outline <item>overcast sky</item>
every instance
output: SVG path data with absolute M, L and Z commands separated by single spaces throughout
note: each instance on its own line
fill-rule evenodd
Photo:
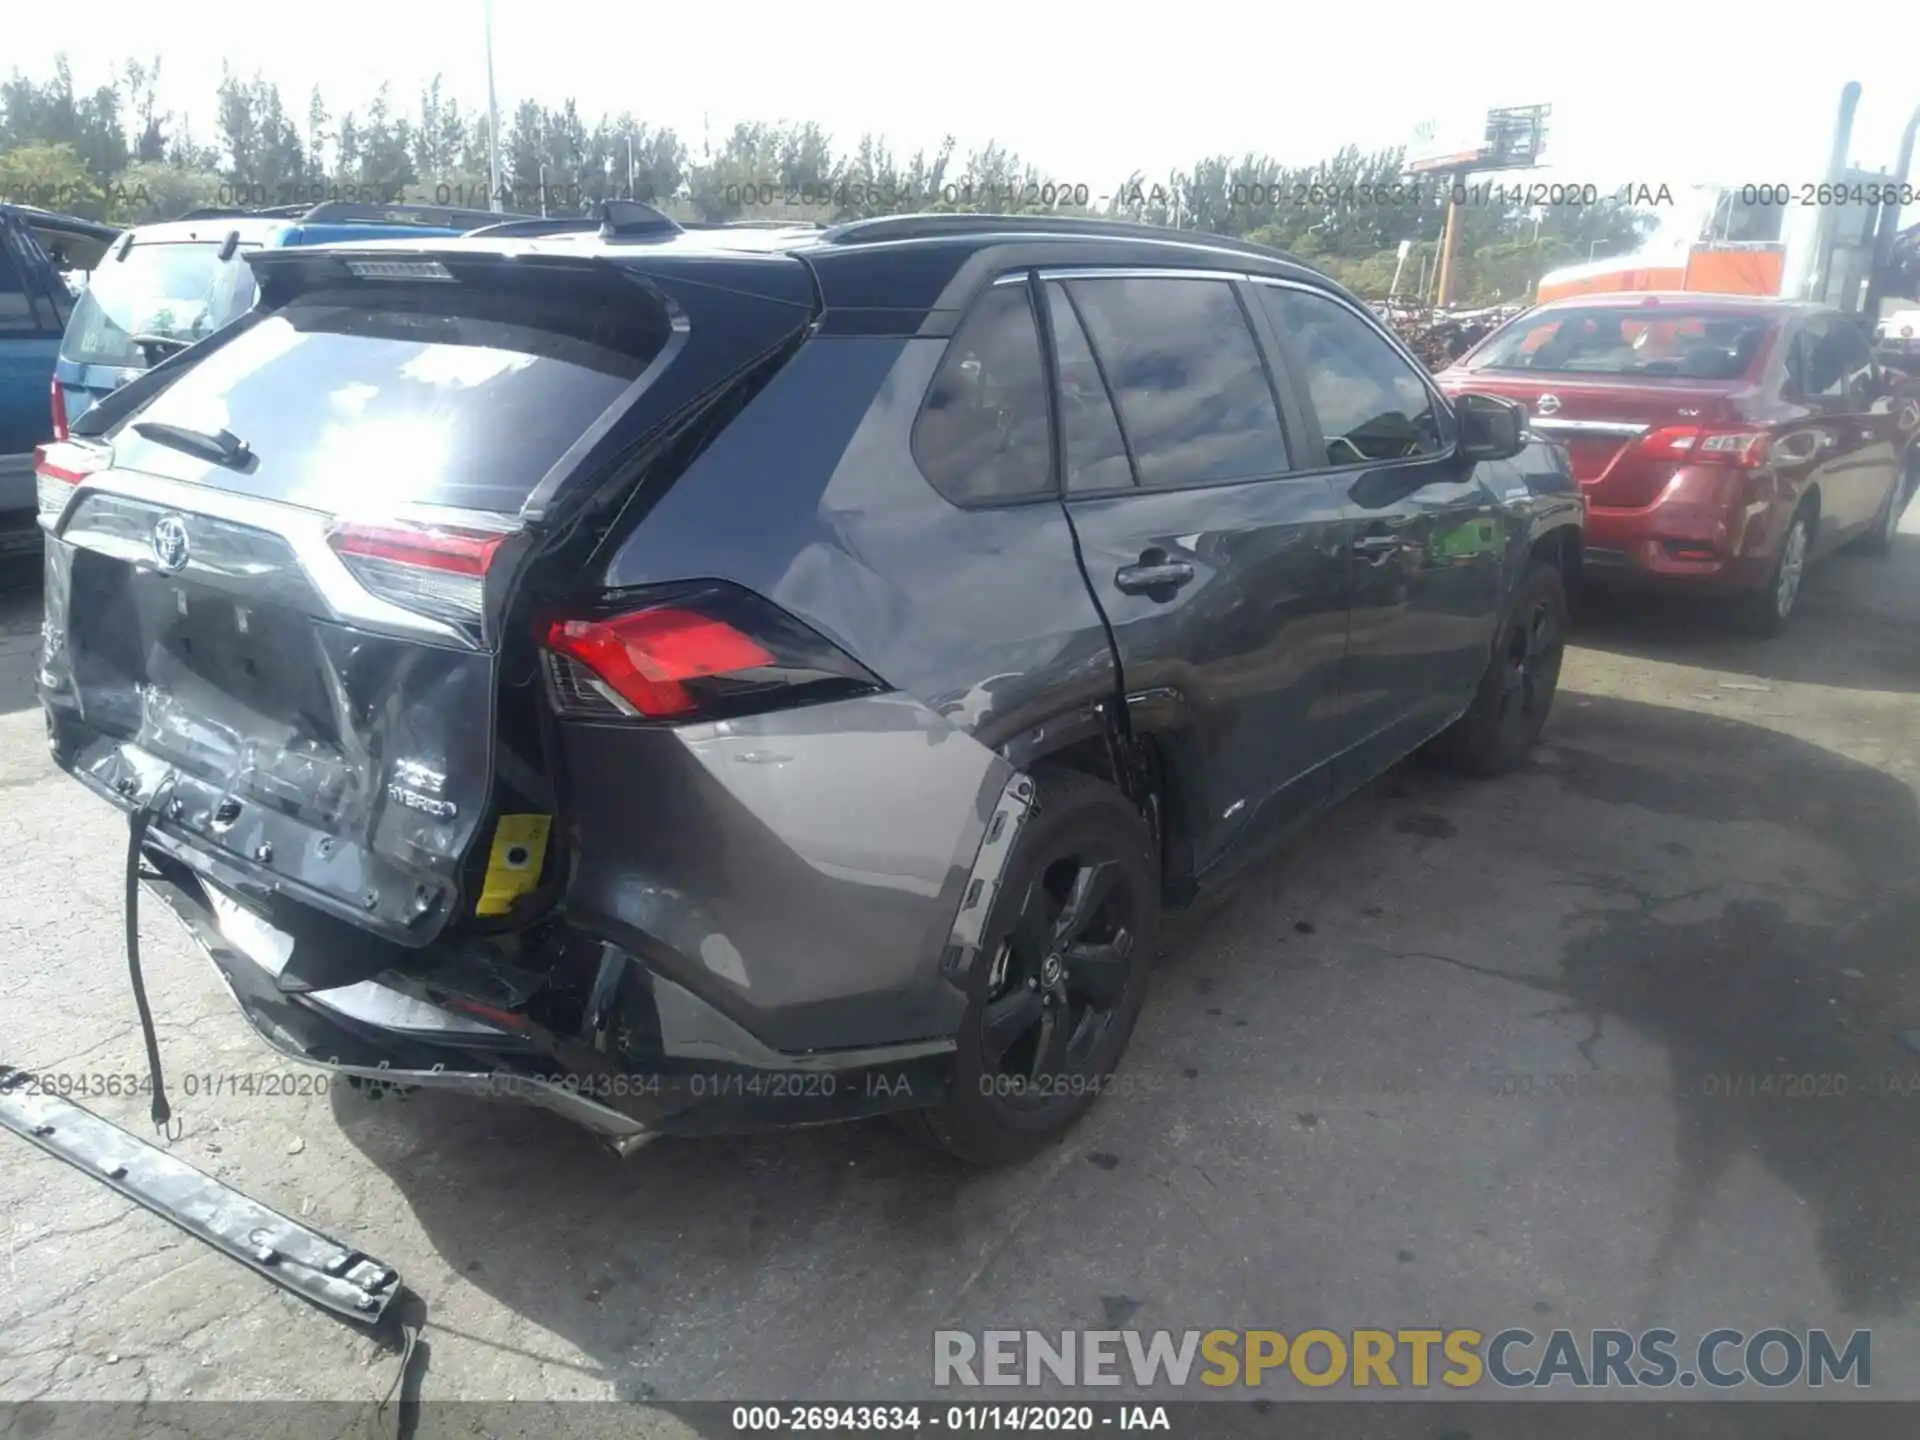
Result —
M 500 106 L 574 96 L 588 120 L 623 109 L 679 130 L 697 152 L 704 125 L 718 138 L 736 119 L 819 120 L 845 145 L 870 128 L 904 154 L 953 132 L 964 149 L 999 139 L 1059 181 L 1105 189 L 1134 169 L 1156 176 L 1206 153 L 1260 151 L 1300 164 L 1352 141 L 1371 148 L 1404 142 L 1422 119 L 1468 106 L 1552 103 L 1548 178 L 1602 184 L 1817 179 L 1841 85 L 1856 78 L 1865 86 L 1852 151 L 1867 166 L 1891 165 L 1901 125 L 1920 98 L 1920 34 L 1910 0 L 1867 0 L 1828 11 L 1796 5 L 1776 12 L 1681 1 L 1607 0 L 1607 4 L 1391 3 L 1247 6 L 1084 6 L 991 0 L 927 6 L 852 0 L 818 3 L 588 3 L 584 0 L 494 0 L 494 53 Z M 276 81 L 297 117 L 316 81 L 333 110 L 362 109 L 383 78 L 407 104 L 435 71 L 462 100 L 485 104 L 482 0 L 407 6 L 392 0 L 331 0 L 323 6 L 103 0 L 76 7 L 20 2 L 6 19 L 8 63 L 41 76 L 64 49 L 83 88 L 104 82 L 120 58 L 162 56 L 162 106 L 190 112 L 197 135 L 212 138 L 213 94 L 223 60 Z

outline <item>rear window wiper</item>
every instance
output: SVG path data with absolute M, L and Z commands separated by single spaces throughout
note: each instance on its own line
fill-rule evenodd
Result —
M 129 427 L 145 439 L 233 468 L 243 468 L 252 457 L 249 444 L 224 429 L 211 433 L 162 422 L 140 421 Z

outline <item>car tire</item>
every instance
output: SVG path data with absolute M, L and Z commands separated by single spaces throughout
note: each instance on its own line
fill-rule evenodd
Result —
M 958 1033 L 952 1093 L 944 1105 L 895 1117 L 911 1135 L 974 1164 L 1001 1165 L 1024 1159 L 1058 1138 L 1109 1088 L 1144 1001 L 1157 933 L 1160 876 L 1151 832 L 1135 806 L 1112 786 L 1076 772 L 1044 772 L 1036 777 L 1037 807 L 1015 845 L 968 984 L 967 1007 Z
M 1438 758 L 1470 772 L 1487 775 L 1505 773 L 1520 763 L 1537 740 L 1552 706 L 1562 663 L 1568 613 L 1563 577 L 1556 567 L 1543 561 L 1531 564 L 1512 598 L 1475 697 L 1466 712 L 1434 742 Z
M 1798 608 L 1798 596 L 1802 588 L 1814 537 L 1815 523 L 1811 509 L 1804 504 L 1794 512 L 1781 541 L 1778 555 L 1765 583 L 1738 601 L 1738 619 L 1749 632 L 1765 637 L 1775 636 L 1784 632 Z

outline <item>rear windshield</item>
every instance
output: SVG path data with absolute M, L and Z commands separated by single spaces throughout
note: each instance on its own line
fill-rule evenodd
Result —
M 105 258 L 77 299 L 59 351 L 63 359 L 76 363 L 143 368 L 150 362 L 135 337 L 194 342 L 249 310 L 256 294 L 252 273 L 242 257 L 246 246 L 224 261 L 219 258 L 221 241 L 143 244 L 136 242 L 123 259 Z
M 133 437 L 138 466 L 335 513 L 404 503 L 518 511 L 547 471 L 640 375 L 671 334 L 663 313 L 641 290 L 557 290 L 528 280 L 509 290 L 465 284 L 370 284 L 305 294 L 220 347 L 157 396 L 136 418 L 212 433 L 224 429 L 248 445 L 257 462 L 242 469 L 215 467 Z
M 1772 322 L 1768 317 L 1712 311 L 1686 312 L 1661 307 L 1657 315 L 1640 308 L 1598 307 L 1547 311 L 1516 320 L 1469 363 L 1472 370 L 1537 371 L 1729 380 L 1747 376 L 1763 346 Z

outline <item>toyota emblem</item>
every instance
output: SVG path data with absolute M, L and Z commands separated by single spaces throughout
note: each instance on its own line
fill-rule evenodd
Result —
M 1050 953 L 1043 959 L 1040 976 L 1041 988 L 1049 990 L 1054 989 L 1061 981 L 1063 968 L 1060 957 L 1057 953 Z
M 1553 415 L 1561 408 L 1561 402 L 1558 396 L 1548 392 L 1542 395 L 1537 402 L 1536 411 L 1542 415 Z
M 150 548 L 157 563 L 161 569 L 170 573 L 179 571 L 185 567 L 190 556 L 190 540 L 184 519 L 175 513 L 162 516 L 155 524 L 150 539 Z

